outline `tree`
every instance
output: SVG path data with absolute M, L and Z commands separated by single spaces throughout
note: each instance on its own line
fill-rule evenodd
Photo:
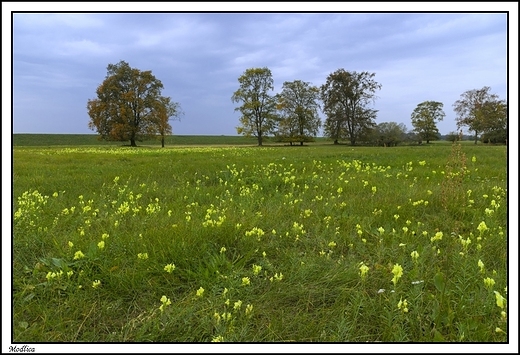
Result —
M 482 124 L 483 133 L 480 140 L 485 143 L 507 143 L 507 126 L 508 116 L 507 112 L 508 110 L 506 102 L 501 100 L 499 101 L 489 101 L 484 104 L 482 108 L 483 120 L 483 126 Z
M 375 100 L 375 91 L 381 88 L 381 84 L 377 83 L 373 78 L 376 73 L 360 72 L 350 72 L 343 69 L 339 69 L 327 77 L 326 83 L 321 86 L 321 99 L 324 105 L 324 111 L 327 117 L 325 124 L 325 132 L 337 145 L 339 138 L 346 138 L 350 140 L 351 145 L 355 145 L 357 139 L 366 132 L 369 128 L 374 126 L 377 111 L 368 108 L 367 105 Z
M 384 122 L 379 124 L 373 129 L 372 134 L 372 141 L 378 145 L 388 147 L 392 146 L 396 146 L 405 140 L 407 132 L 407 127 L 403 123 L 389 122 Z
M 282 112 L 278 128 L 278 135 L 281 140 L 288 141 L 292 144 L 294 142 L 299 142 L 302 146 L 304 141 L 311 141 L 318 133 L 322 123 L 318 114 L 319 104 L 319 89 L 307 82 L 297 80 L 290 82 L 284 82 L 281 93 L 276 96 L 277 100 L 277 109 Z
M 165 143 L 165 136 L 172 133 L 171 125 L 169 123 L 169 119 L 179 119 L 180 121 L 180 116 L 183 115 L 183 111 L 181 109 L 180 104 L 176 102 L 172 102 L 169 97 L 160 97 L 157 103 L 156 111 L 157 113 L 156 115 L 158 131 L 161 139 L 161 146 L 164 147 Z
M 445 140 L 447 141 L 454 142 L 461 140 L 462 138 L 461 134 L 453 131 L 451 131 L 445 136 Z
M 459 99 L 453 105 L 453 109 L 457 115 L 456 119 L 458 130 L 462 127 L 466 127 L 475 133 L 474 136 L 475 144 L 477 144 L 479 133 L 482 133 L 491 126 L 489 120 L 499 120 L 505 118 L 504 115 L 494 116 L 496 115 L 489 115 L 491 108 L 501 102 L 502 105 L 506 105 L 503 101 L 499 100 L 498 95 L 489 93 L 492 88 L 485 86 L 481 89 L 475 89 L 464 92 Z
M 237 127 L 237 133 L 242 134 L 248 137 L 252 135 L 258 138 L 258 146 L 262 145 L 264 137 L 275 131 L 277 122 L 276 109 L 276 102 L 274 97 L 268 94 L 268 90 L 274 90 L 274 83 L 271 72 L 267 67 L 262 68 L 251 68 L 246 70 L 238 79 L 240 86 L 238 90 L 233 93 L 231 100 L 236 103 L 243 102 L 240 107 L 235 108 L 235 111 L 240 111 L 242 115 L 240 119 L 240 126 Z
M 412 113 L 411 119 L 414 130 L 422 140 L 424 140 L 428 143 L 432 140 L 437 140 L 439 136 L 439 132 L 436 123 L 443 120 L 445 116 L 443 109 L 443 105 L 441 102 L 431 101 L 425 101 L 417 105 L 417 106 Z
M 126 61 L 121 61 L 117 64 L 108 64 L 106 78 L 96 91 L 97 99 L 88 100 L 87 107 L 90 118 L 89 128 L 97 131 L 101 139 L 112 141 L 125 141 L 130 140 L 130 145 L 136 147 L 136 141 L 141 141 L 159 134 L 163 137 L 171 132 L 171 127 L 168 122 L 169 117 L 175 116 L 179 111 L 179 104 L 171 102 L 171 98 L 160 96 L 164 85 L 149 71 L 142 71 L 130 67 Z

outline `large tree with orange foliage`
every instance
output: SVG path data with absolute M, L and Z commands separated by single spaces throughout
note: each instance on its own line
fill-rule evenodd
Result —
M 96 89 L 97 99 L 88 100 L 87 107 L 90 118 L 89 128 L 98 132 L 100 139 L 112 141 L 130 141 L 130 146 L 136 146 L 136 142 L 153 137 L 160 136 L 164 145 L 164 136 L 173 132 L 168 120 L 172 118 L 178 118 L 181 112 L 179 104 L 171 101 L 169 97 L 160 96 L 164 85 L 149 71 L 141 71 L 135 68 L 131 68 L 125 61 L 121 61 L 117 64 L 109 64 L 107 68 L 107 76 L 100 86 Z

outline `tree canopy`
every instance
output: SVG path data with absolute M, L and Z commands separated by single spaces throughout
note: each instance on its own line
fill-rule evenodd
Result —
M 396 146 L 400 143 L 406 140 L 407 128 L 403 123 L 389 122 L 383 122 L 378 124 L 373 129 L 371 134 L 372 142 L 379 146 L 383 146 L 387 147 Z
M 414 130 L 421 140 L 425 140 L 428 144 L 432 140 L 437 140 L 439 137 L 439 131 L 437 127 L 437 122 L 442 121 L 445 116 L 443 109 L 443 105 L 441 102 L 431 101 L 424 101 L 415 108 L 411 115 L 411 119 Z
M 264 137 L 274 132 L 277 126 L 276 103 L 274 96 L 269 95 L 269 91 L 274 90 L 274 82 L 271 71 L 266 67 L 262 68 L 251 68 L 246 70 L 238 79 L 240 85 L 238 90 L 234 92 L 231 99 L 234 103 L 242 102 L 241 106 L 235 108 L 235 111 L 239 111 L 242 115 L 240 118 L 240 125 L 236 128 L 238 134 L 242 134 L 246 136 L 253 136 L 257 137 L 259 146 L 262 145 Z
M 164 135 L 171 134 L 172 128 L 168 121 L 172 117 L 177 117 L 181 113 L 179 104 L 171 101 L 169 97 L 160 96 L 164 85 L 149 71 L 142 71 L 132 67 L 124 60 L 116 64 L 109 64 L 107 68 L 107 74 L 104 81 L 96 90 L 97 98 L 88 101 L 87 105 L 88 113 L 90 117 L 89 128 L 97 131 L 101 139 L 115 141 L 130 141 L 130 146 L 135 146 L 137 141 L 160 135 L 164 142 Z
M 476 144 L 478 140 L 478 135 L 482 133 L 489 133 L 494 132 L 494 134 L 506 134 L 507 128 L 507 103 L 499 99 L 498 95 L 490 93 L 491 87 L 484 86 L 482 89 L 475 89 L 464 92 L 459 99 L 453 105 L 453 109 L 457 115 L 456 120 L 458 128 L 467 127 L 469 131 L 475 132 L 474 138 Z
M 321 86 L 321 96 L 324 106 L 324 111 L 327 117 L 325 123 L 325 134 L 337 143 L 339 139 L 345 138 L 350 140 L 351 145 L 355 145 L 356 141 L 360 137 L 366 134 L 369 129 L 375 126 L 376 110 L 368 108 L 368 104 L 374 101 L 376 97 L 375 92 L 381 88 L 381 84 L 377 83 L 374 79 L 375 73 L 363 72 L 347 71 L 343 69 L 338 69 L 327 77 L 326 83 Z
M 309 83 L 298 80 L 290 82 L 284 82 L 281 93 L 277 97 L 277 108 L 281 113 L 277 134 L 280 140 L 287 141 L 291 143 L 299 141 L 301 146 L 306 141 L 311 141 L 318 133 L 321 123 L 318 111 L 320 107 L 318 102 L 319 98 L 319 89 Z

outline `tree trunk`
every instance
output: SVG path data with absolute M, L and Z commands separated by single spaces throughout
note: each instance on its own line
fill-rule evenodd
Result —
M 164 136 L 162 136 L 161 139 L 161 145 L 163 149 L 164 147 L 165 143 L 164 145 L 165 141 Z
M 335 145 L 339 144 L 338 141 L 338 139 L 335 139 L 334 142 Z
M 260 131 L 258 134 L 258 146 L 262 146 L 262 135 Z
M 303 141 L 301 141 L 300 144 L 300 146 L 303 146 Z
M 131 138 L 130 140 L 131 142 L 131 146 L 133 147 L 137 147 L 135 140 L 135 138 Z

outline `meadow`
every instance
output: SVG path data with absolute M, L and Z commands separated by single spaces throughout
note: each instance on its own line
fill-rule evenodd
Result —
M 339 146 L 322 142 L 300 147 L 277 146 L 255 147 L 251 144 L 160 146 L 156 143 L 133 148 L 116 145 L 86 145 L 22 144 L 13 138 L 13 267 L 13 342 L 399 342 L 508 342 L 507 147 L 499 146 L 442 143 L 388 148 Z

